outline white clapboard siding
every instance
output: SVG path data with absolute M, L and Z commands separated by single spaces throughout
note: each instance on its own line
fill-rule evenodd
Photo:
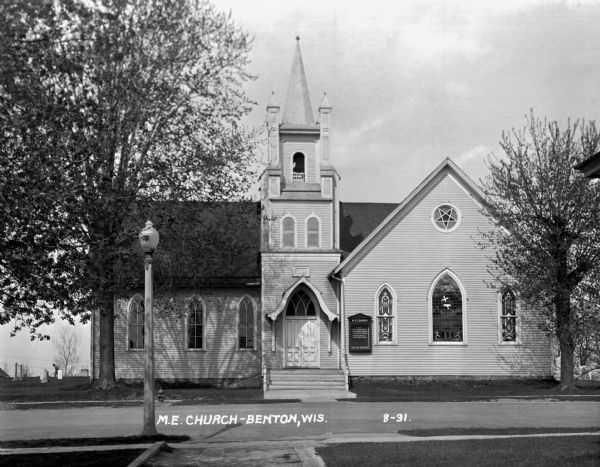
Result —
M 324 202 L 312 201 L 310 203 L 299 201 L 272 201 L 272 215 L 275 220 L 271 223 L 272 227 L 272 246 L 278 249 L 281 244 L 281 221 L 283 217 L 289 214 L 295 218 L 296 222 L 296 248 L 301 249 L 306 247 L 306 220 L 313 214 L 319 218 L 320 222 L 320 248 L 328 249 L 332 248 L 332 201 L 322 201 Z
M 349 363 L 351 375 L 448 375 L 545 377 L 550 375 L 549 341 L 539 328 L 540 317 L 531 311 L 522 311 L 520 345 L 500 345 L 498 334 L 498 292 L 487 285 L 492 281 L 487 271 L 488 261 L 485 257 L 493 252 L 478 248 L 479 230 L 491 228 L 489 221 L 479 212 L 480 206 L 451 178 L 445 175 L 437 185 L 382 238 L 362 258 L 348 274 L 345 289 L 346 317 L 361 313 L 374 317 L 374 305 L 375 293 L 382 284 L 387 283 L 393 287 L 397 297 L 396 345 L 377 345 L 376 340 L 376 322 L 373 318 L 373 352 L 363 354 L 349 353 Z M 461 280 L 467 294 L 466 346 L 429 345 L 428 294 L 433 280 L 447 267 Z M 431 223 L 431 213 L 438 204 L 453 203 L 462 213 L 461 225 L 453 232 L 447 233 L 439 232 Z
M 213 381 L 243 379 L 259 375 L 261 371 L 260 356 L 260 296 L 258 288 L 238 288 L 216 289 L 203 289 L 180 291 L 175 294 L 176 312 L 165 315 L 161 311 L 161 294 L 155 294 L 154 342 L 155 346 L 155 378 L 166 380 L 209 380 Z M 115 306 L 115 373 L 117 379 L 142 379 L 144 370 L 144 352 L 140 350 L 128 350 L 127 345 L 127 307 L 130 299 L 137 291 L 130 291 L 117 300 Z M 187 350 L 186 345 L 186 301 L 193 295 L 198 295 L 205 303 L 205 313 L 204 350 Z M 246 295 L 250 296 L 256 305 L 257 325 L 255 334 L 256 346 L 255 350 L 237 350 L 237 313 L 239 301 Z M 96 327 L 95 344 L 95 374 L 98 375 L 99 362 L 97 325 Z
M 326 304 L 332 312 L 337 313 L 337 300 L 333 284 L 327 278 L 328 274 L 339 262 L 339 254 L 328 254 L 324 255 L 314 254 L 282 254 L 271 253 L 262 255 L 262 283 L 269 285 L 263 288 L 263 317 L 275 310 L 279 304 L 285 291 L 300 278 L 293 276 L 293 267 L 310 267 L 310 276 L 306 278 L 319 290 Z M 284 368 L 284 351 L 283 332 L 284 310 L 274 323 L 264 317 L 263 345 L 267 365 L 271 368 Z M 338 368 L 339 356 L 339 334 L 336 329 L 339 324 L 337 319 L 333 321 L 332 326 L 333 332 L 330 353 L 329 348 L 330 334 L 327 316 L 321 312 L 318 319 L 320 352 L 320 368 Z M 275 352 L 272 351 L 272 329 L 275 329 Z

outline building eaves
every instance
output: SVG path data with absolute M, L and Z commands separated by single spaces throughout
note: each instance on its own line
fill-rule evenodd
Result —
M 573 168 L 583 173 L 586 177 L 591 178 L 600 178 L 600 151 L 594 155 L 578 164 Z

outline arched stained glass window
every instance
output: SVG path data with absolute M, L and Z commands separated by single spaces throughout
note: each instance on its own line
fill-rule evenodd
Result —
M 307 219 L 306 229 L 307 241 L 307 248 L 317 248 L 320 246 L 319 243 L 320 238 L 319 233 L 319 219 L 313 216 Z
M 291 297 L 288 304 L 286 308 L 286 316 L 295 316 L 299 317 L 308 316 L 316 316 L 316 309 L 314 304 L 311 298 L 304 290 L 300 289 Z
M 129 349 L 144 349 L 144 300 L 142 296 L 138 294 L 131 299 L 128 306 L 128 331 Z
M 501 296 L 501 332 L 502 342 L 516 342 L 517 338 L 517 313 L 516 298 L 514 294 L 510 289 L 506 289 Z
M 379 293 L 377 300 L 377 343 L 392 343 L 394 340 L 394 302 L 393 297 L 390 291 L 387 287 L 383 287 Z
M 239 303 L 238 312 L 238 349 L 255 349 L 255 308 L 253 302 L 249 297 L 245 296 Z
M 282 219 L 282 247 L 295 247 L 295 222 L 294 218 L 290 216 L 287 216 Z
M 189 302 L 187 308 L 188 313 L 187 326 L 187 345 L 188 349 L 203 349 L 204 312 L 204 303 L 199 297 L 193 297 Z
M 431 300 L 432 316 L 432 334 L 434 342 L 463 342 L 463 298 L 461 290 L 458 284 L 450 274 L 446 273 L 439 278 L 434 287 Z

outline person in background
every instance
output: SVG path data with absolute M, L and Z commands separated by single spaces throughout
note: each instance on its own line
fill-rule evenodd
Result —
M 54 363 L 53 362 L 54 374 L 54 378 L 57 378 L 58 374 L 58 366 Z

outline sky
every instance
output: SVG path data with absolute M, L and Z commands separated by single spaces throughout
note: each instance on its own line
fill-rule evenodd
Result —
M 502 131 L 522 128 L 531 108 L 536 116 L 565 123 L 570 118 L 598 119 L 600 101 L 600 0 L 593 2 L 508 1 L 410 2 L 301 0 L 248 2 L 243 0 L 216 0 L 216 5 L 230 11 L 236 23 L 254 37 L 249 69 L 258 78 L 247 86 L 247 94 L 258 103 L 249 121 L 254 125 L 263 125 L 266 105 L 272 91 L 283 107 L 297 34 L 300 42 L 313 108 L 315 113 L 325 91 L 333 108 L 333 140 L 334 164 L 341 176 L 341 201 L 399 202 L 446 157 L 450 157 L 475 181 L 486 174 L 485 160 L 488 154 L 502 155 L 498 144 Z
M 498 145 L 502 132 L 522 128 L 532 108 L 536 116 L 565 124 L 569 118 L 600 119 L 600 0 L 571 2 L 513 0 L 493 1 L 404 1 L 400 2 L 305 0 L 213 0 L 218 9 L 230 11 L 235 23 L 254 38 L 249 71 L 257 77 L 245 87 L 248 96 L 258 104 L 245 123 L 261 127 L 272 91 L 283 107 L 297 34 L 299 38 L 314 112 L 326 91 L 333 113 L 333 162 L 341 177 L 341 201 L 399 202 L 447 157 L 451 157 L 475 182 L 486 175 L 485 158 L 491 153 L 502 156 Z M 52 342 L 33 343 L 26 332 L 10 339 L 10 326 L 0 327 L 0 365 L 27 362 L 36 375 L 52 366 L 54 350 Z M 79 325 L 81 368 L 89 367 L 89 325 Z M 56 326 L 46 329 L 51 336 L 56 335 Z

